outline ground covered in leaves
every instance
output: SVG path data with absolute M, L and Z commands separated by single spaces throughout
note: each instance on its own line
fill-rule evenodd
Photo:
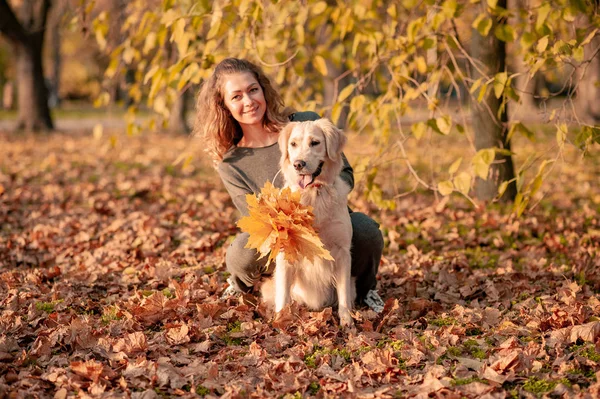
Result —
M 354 194 L 352 207 L 368 212 L 380 222 L 387 243 L 380 270 L 380 291 L 387 304 L 380 315 L 362 307 L 355 312 L 356 332 L 340 329 L 335 311 L 310 312 L 292 305 L 274 326 L 271 313 L 252 296 L 221 300 L 227 275 L 223 262 L 225 246 L 236 232 L 234 210 L 201 152 L 202 145 L 184 137 L 149 135 L 138 138 L 61 134 L 33 137 L 0 133 L 0 397 L 115 397 L 152 398 L 175 397 L 394 397 L 493 398 L 516 397 L 598 397 L 600 393 L 600 277 L 598 273 L 600 238 L 598 169 L 575 170 L 557 175 L 547 199 L 520 219 L 497 207 L 479 211 L 468 205 L 435 201 L 430 195 L 416 193 L 401 198 L 396 211 L 377 212 Z

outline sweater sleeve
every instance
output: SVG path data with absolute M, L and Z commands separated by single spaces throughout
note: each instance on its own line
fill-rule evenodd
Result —
M 240 178 L 239 174 L 235 173 L 235 169 L 230 165 L 222 162 L 218 167 L 218 173 L 225 187 L 231 198 L 234 205 L 243 217 L 248 215 L 248 208 L 245 195 L 254 193 L 249 186 Z
M 353 169 L 344 154 L 342 154 L 343 162 L 343 167 L 340 176 L 349 186 L 352 190 L 354 187 L 354 180 Z M 321 116 L 315 112 L 311 111 L 306 111 L 302 112 L 297 112 L 290 115 L 290 121 L 294 122 L 315 121 L 321 118 Z
M 343 153 L 342 156 L 344 165 L 342 171 L 341 170 L 340 176 L 349 186 L 351 190 L 354 188 L 354 180 L 353 169 L 352 167 L 349 163 L 345 155 Z

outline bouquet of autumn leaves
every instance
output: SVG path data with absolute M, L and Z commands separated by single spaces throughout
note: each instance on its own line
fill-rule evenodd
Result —
M 277 189 L 268 181 L 257 196 L 250 194 L 246 195 L 249 214 L 238 221 L 237 226 L 244 232 L 248 233 L 249 237 L 246 248 L 255 248 L 260 254 L 259 259 L 269 255 L 267 265 L 276 258 L 279 253 L 283 252 L 285 260 L 292 263 L 300 259 L 305 258 L 312 260 L 317 256 L 327 260 L 333 260 L 328 250 L 324 247 L 313 226 L 314 216 L 312 212 L 312 207 L 300 204 L 300 192 L 292 192 L 290 188 Z

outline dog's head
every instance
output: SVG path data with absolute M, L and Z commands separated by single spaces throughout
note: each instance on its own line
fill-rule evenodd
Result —
M 280 132 L 279 143 L 281 154 L 281 166 L 288 184 L 296 182 L 301 188 L 305 188 L 317 181 L 327 184 L 332 183 L 340 172 L 343 164 L 342 155 L 342 150 L 346 142 L 346 135 L 327 119 L 320 119 L 316 121 L 300 122 L 291 122 Z

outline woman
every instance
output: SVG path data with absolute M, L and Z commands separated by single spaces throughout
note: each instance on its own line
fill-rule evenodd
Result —
M 286 115 L 282 99 L 262 70 L 254 64 L 244 59 L 228 58 L 219 63 L 206 83 L 202 87 L 197 103 L 197 114 L 194 131 L 205 138 L 210 152 L 217 164 L 217 170 L 234 204 L 243 216 L 248 214 L 245 196 L 250 193 L 259 193 L 266 181 L 270 181 L 277 187 L 282 188 L 283 182 L 279 169 L 280 150 L 277 144 L 279 130 L 290 121 L 305 121 L 319 119 L 319 115 L 313 112 L 299 112 Z M 376 290 L 376 277 L 383 248 L 383 239 L 377 223 L 362 213 L 351 212 L 353 230 L 352 251 L 352 275 L 356 277 L 357 303 L 365 303 L 378 312 L 383 309 L 383 303 Z M 262 275 L 272 273 L 265 267 L 266 257 L 259 261 L 257 250 L 245 248 L 248 237 L 247 233 L 240 233 L 226 251 L 226 266 L 231 275 L 225 295 L 235 292 L 250 292 Z M 344 156 L 344 166 L 341 176 L 352 188 L 354 184 L 353 170 Z

